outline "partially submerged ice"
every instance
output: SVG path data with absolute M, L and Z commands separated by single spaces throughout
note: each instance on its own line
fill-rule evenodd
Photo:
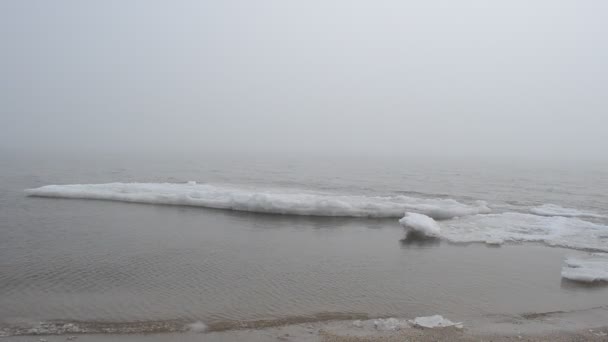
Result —
M 585 257 L 570 257 L 565 260 L 565 265 L 562 269 L 561 276 L 566 279 L 579 282 L 591 283 L 602 282 L 608 282 L 608 254 L 604 253 L 595 253 Z
M 299 189 L 285 189 L 263 188 L 234 185 L 221 185 L 201 184 L 192 181 L 185 183 L 120 183 L 51 185 L 26 190 L 27 196 L 67 198 L 92 199 L 154 204 L 193 206 L 254 212 L 293 215 L 393 218 L 401 217 L 406 210 L 424 214 L 436 219 L 446 219 L 491 212 L 490 208 L 482 201 L 478 201 L 473 204 L 465 204 L 452 199 L 434 198 L 419 198 L 400 195 L 392 196 L 378 196 L 343 194 L 311 191 Z
M 403 218 L 399 220 L 400 224 L 410 231 L 416 232 L 427 237 L 439 237 L 441 232 L 441 228 L 434 219 L 428 216 L 421 214 L 408 212 Z

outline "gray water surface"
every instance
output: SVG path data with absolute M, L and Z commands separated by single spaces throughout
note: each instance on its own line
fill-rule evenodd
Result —
M 181 182 L 190 181 L 256 185 L 369 194 L 405 194 L 431 198 L 442 197 L 460 200 L 486 200 L 496 208 L 516 209 L 547 202 L 606 215 L 608 169 L 597 166 L 513 165 L 485 163 L 467 164 L 461 162 L 349 160 L 286 160 L 198 156 L 181 158 L 39 157 L 2 155 L 0 165 L 0 324 L 10 325 L 53 320 L 103 322 L 163 321 L 168 320 L 213 322 L 270 319 L 326 313 L 361 313 L 372 317 L 391 316 L 408 317 L 439 314 L 458 320 L 479 315 L 572 310 L 608 305 L 608 288 L 580 286 L 560 280 L 560 271 L 565 257 L 585 252 L 529 244 L 492 247 L 478 244 L 456 245 L 438 241 L 408 241 L 396 220 L 304 217 L 247 213 L 211 209 L 84 200 L 25 198 L 23 189 L 49 184 L 121 182 Z

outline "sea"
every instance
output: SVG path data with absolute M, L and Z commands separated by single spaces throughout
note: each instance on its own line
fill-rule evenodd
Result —
M 115 333 L 182 331 L 195 326 L 214 331 L 327 320 L 390 317 L 410 318 L 437 314 L 462 322 L 489 315 L 508 315 L 589 309 L 608 305 L 608 167 L 607 163 L 419 157 L 260 155 L 229 153 L 172 153 L 119 155 L 99 153 L 18 153 L 0 152 L 0 336 L 30 334 Z

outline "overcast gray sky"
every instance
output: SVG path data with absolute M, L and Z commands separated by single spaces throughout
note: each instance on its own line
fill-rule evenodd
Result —
M 329 153 L 454 156 L 543 157 L 573 159 L 608 159 L 608 1 L 509 0 L 505 1 L 306 0 L 136 1 L 52 1 L 4 0 L 0 2 L 0 146 L 9 150 L 51 150 L 202 151 L 215 150 L 290 153 L 303 151 Z

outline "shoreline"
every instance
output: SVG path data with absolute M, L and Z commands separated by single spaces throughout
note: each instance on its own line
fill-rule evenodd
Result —
M 353 320 L 356 316 L 326 320 L 294 321 L 287 319 L 272 321 L 252 321 L 242 325 L 222 326 L 212 324 L 208 326 L 200 322 L 183 326 L 182 330 L 131 332 L 125 330 L 106 333 L 79 333 L 75 331 L 58 334 L 25 334 L 18 336 L 0 336 L 1 341 L 23 342 L 32 340 L 54 342 L 73 340 L 89 342 L 106 342 L 121 341 L 136 342 L 181 341 L 185 342 L 196 341 L 250 341 L 254 342 L 271 341 L 283 341 L 306 342 L 311 341 L 334 342 L 349 342 L 434 341 L 559 341 L 608 341 L 608 305 L 584 310 L 529 313 L 517 315 L 489 315 L 463 321 L 463 328 L 453 327 L 424 328 L 411 324 L 404 318 L 387 320 L 383 319 Z

